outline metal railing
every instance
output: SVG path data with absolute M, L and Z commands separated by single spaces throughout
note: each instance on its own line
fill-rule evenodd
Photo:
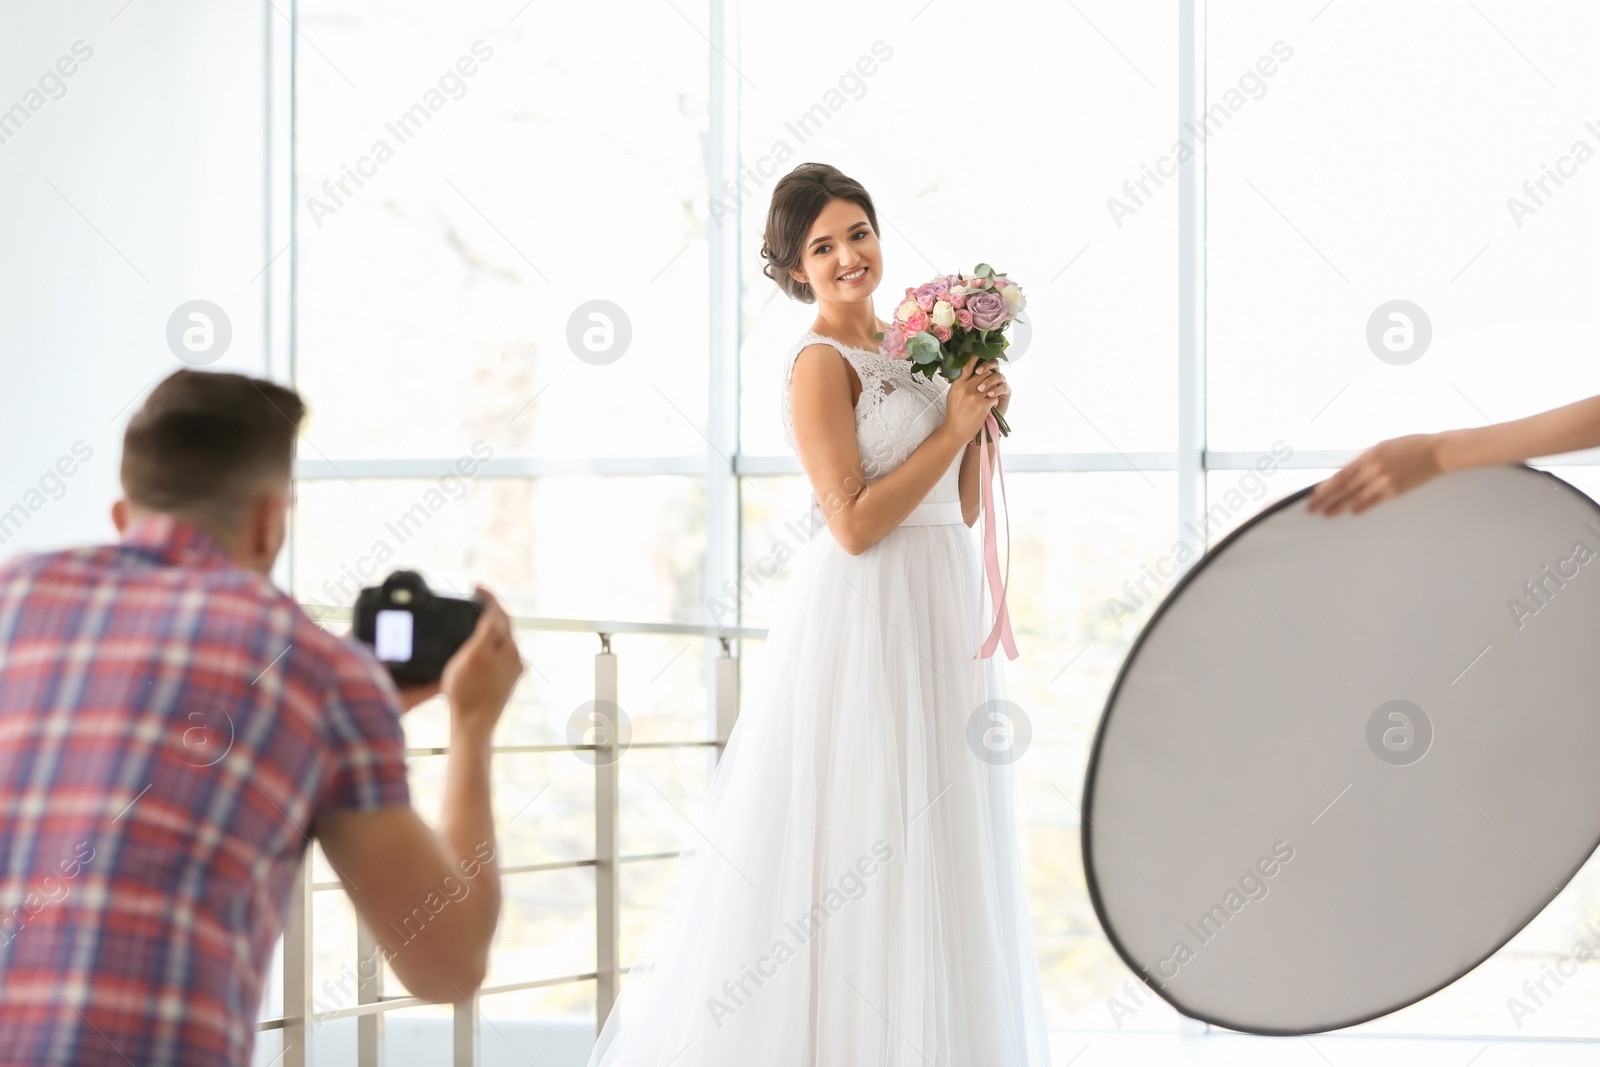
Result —
M 474 1067 L 478 1062 L 478 999 L 484 996 L 587 981 L 596 982 L 596 1028 L 603 1024 L 616 1000 L 624 969 L 620 959 L 620 871 L 623 864 L 676 858 L 676 851 L 622 856 L 619 844 L 619 760 L 615 752 L 617 734 L 613 729 L 596 744 L 509 745 L 493 747 L 494 754 L 529 754 L 594 751 L 594 857 L 585 859 L 501 867 L 502 876 L 592 867 L 595 871 L 596 969 L 590 972 L 488 986 L 478 990 L 470 1001 L 453 1006 L 451 1067 Z M 382 1061 L 385 1013 L 429 1003 L 413 996 L 385 993 L 381 968 L 370 978 L 357 969 L 357 1004 L 320 1013 L 313 1002 L 313 900 L 316 893 L 343 889 L 339 881 L 314 881 L 310 850 L 295 882 L 284 933 L 282 988 L 284 1015 L 259 1021 L 258 1031 L 282 1030 L 282 1052 L 277 1062 L 286 1067 L 313 1067 L 312 1034 L 322 1024 L 343 1019 L 357 1019 L 357 1067 L 377 1067 Z M 715 731 L 710 739 L 631 743 L 626 749 L 713 748 L 719 759 L 739 713 L 739 658 L 734 655 L 733 642 L 766 638 L 765 629 L 564 619 L 513 617 L 517 631 L 593 633 L 601 645 L 595 656 L 593 701 L 600 706 L 619 705 L 618 658 L 610 643 L 617 634 L 674 635 L 717 639 L 721 644 L 710 678 L 710 701 Z M 378 944 L 358 919 L 357 960 L 373 959 Z M 349 621 L 349 609 L 331 610 L 306 606 L 316 620 L 326 622 Z M 445 755 L 445 747 L 408 747 L 406 757 Z

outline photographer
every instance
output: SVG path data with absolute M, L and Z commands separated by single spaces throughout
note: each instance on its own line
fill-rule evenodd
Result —
M 430 1001 L 463 1001 L 481 984 L 500 905 L 489 782 L 491 734 L 523 669 L 505 612 L 486 592 L 483 616 L 436 686 L 401 693 L 370 650 L 321 628 L 267 578 L 286 539 L 294 447 L 305 408 L 293 390 L 240 375 L 182 370 L 160 382 L 127 426 L 120 472 L 125 497 L 112 507 L 120 543 L 17 558 L 0 567 L 0 1022 L 0 1050 L 15 1063 L 236 1065 L 250 1061 L 264 977 L 312 836 L 317 837 L 367 929 L 388 948 L 387 960 L 411 993 Z M 437 831 L 410 807 L 400 715 L 438 691 L 450 704 L 451 740 Z

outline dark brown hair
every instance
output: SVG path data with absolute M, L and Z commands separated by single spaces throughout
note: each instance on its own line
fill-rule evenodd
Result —
M 807 234 L 824 207 L 833 199 L 847 199 L 862 207 L 874 232 L 878 233 L 878 222 L 872 199 L 863 186 L 831 165 L 820 163 L 803 163 L 781 178 L 774 189 L 767 219 L 761 254 L 767 261 L 762 273 L 775 281 L 788 296 L 806 303 L 814 302 L 815 297 L 810 284 L 795 280 L 790 272 L 801 264 Z
M 291 478 L 294 450 L 306 406 L 294 390 L 242 374 L 181 369 L 160 382 L 131 419 L 125 431 L 120 473 L 123 490 L 130 503 L 142 509 L 231 521 L 267 479 Z

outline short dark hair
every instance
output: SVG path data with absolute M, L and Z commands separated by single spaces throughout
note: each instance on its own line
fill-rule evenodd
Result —
M 296 440 L 307 408 L 293 389 L 242 374 L 181 369 L 160 382 L 127 424 L 119 477 L 129 503 L 146 510 L 231 520 L 268 478 L 291 479 Z
M 862 207 L 874 232 L 880 232 L 872 199 L 863 186 L 831 165 L 822 163 L 803 163 L 784 176 L 775 186 L 767 218 L 761 254 L 767 261 L 762 273 L 775 281 L 787 295 L 804 303 L 814 303 L 815 296 L 809 283 L 798 281 L 790 274 L 802 261 L 806 236 L 816 219 L 831 200 L 846 199 Z

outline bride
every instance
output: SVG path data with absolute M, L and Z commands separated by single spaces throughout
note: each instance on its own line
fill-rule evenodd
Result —
M 692 833 L 589 1064 L 593 1067 L 1034 1067 L 1049 1064 L 1038 974 L 1017 849 L 1011 766 L 983 740 L 1004 689 L 999 658 L 974 659 L 985 632 L 978 553 L 970 527 L 979 513 L 979 449 L 972 442 L 992 406 L 1004 412 L 1010 391 L 1001 373 L 974 360 L 954 383 L 913 373 L 911 363 L 881 355 L 875 335 L 887 329 L 871 303 L 884 269 L 875 209 L 866 189 L 831 166 L 805 163 L 778 181 L 764 232 L 765 272 L 791 297 L 819 307 L 813 326 L 787 353 L 782 411 L 786 442 L 795 449 L 813 489 L 814 536 L 800 552 L 769 637 L 755 699 L 737 720 L 710 786 L 704 816 Z

